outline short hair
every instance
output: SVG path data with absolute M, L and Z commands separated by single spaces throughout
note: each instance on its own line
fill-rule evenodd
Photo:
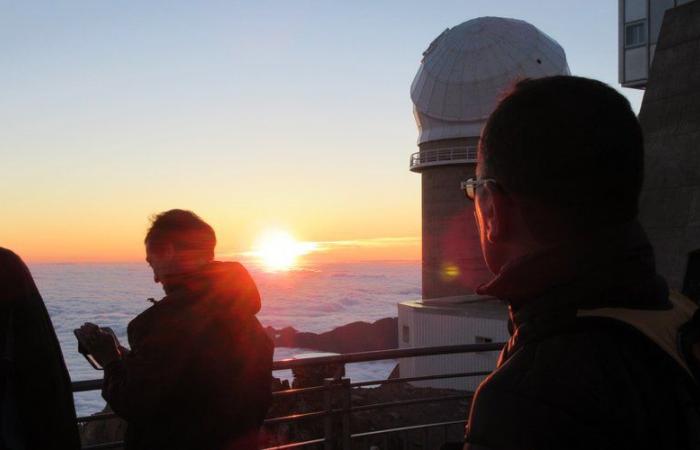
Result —
M 483 168 L 483 175 L 496 179 L 506 192 L 512 192 L 539 205 L 532 211 L 547 211 L 549 218 L 555 218 L 556 226 L 546 227 L 547 218 L 526 217 L 532 228 L 542 228 L 547 233 L 590 230 L 634 220 L 638 212 L 638 200 L 643 180 L 643 137 L 640 125 L 626 98 L 609 86 L 599 81 L 575 76 L 554 76 L 519 81 L 499 103 L 483 128 L 479 149 L 479 161 Z
M 214 249 L 216 245 L 216 236 L 213 228 L 192 211 L 177 209 L 174 209 L 157 214 L 151 218 L 151 224 L 143 243 L 157 246 L 169 243 L 177 250 L 201 252 L 202 256 L 210 260 L 214 259 Z

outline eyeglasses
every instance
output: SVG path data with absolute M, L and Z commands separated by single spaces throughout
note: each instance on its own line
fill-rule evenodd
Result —
M 489 182 L 496 183 L 498 182 L 495 179 L 491 178 L 478 179 L 474 178 L 469 179 L 461 182 L 460 187 L 465 194 L 467 198 L 473 201 L 475 198 L 477 188 Z

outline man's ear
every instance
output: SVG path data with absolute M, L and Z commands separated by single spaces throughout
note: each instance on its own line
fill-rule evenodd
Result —
M 488 182 L 483 186 L 483 198 L 482 207 L 483 221 L 486 228 L 485 232 L 487 240 L 491 243 L 500 242 L 503 238 L 506 225 L 506 207 L 505 202 L 506 200 L 501 192 Z

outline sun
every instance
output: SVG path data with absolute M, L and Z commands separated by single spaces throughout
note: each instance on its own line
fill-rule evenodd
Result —
M 297 241 L 289 232 L 276 230 L 263 233 L 257 241 L 253 254 L 261 261 L 265 268 L 271 271 L 284 271 L 289 270 L 295 267 L 300 256 L 313 252 L 317 248 L 317 244 L 312 242 L 303 242 Z

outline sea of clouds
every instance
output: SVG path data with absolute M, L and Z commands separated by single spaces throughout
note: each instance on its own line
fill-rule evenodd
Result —
M 263 324 L 278 328 L 292 326 L 301 331 L 322 332 L 355 321 L 372 321 L 397 315 L 397 302 L 420 298 L 420 264 L 416 262 L 366 262 L 327 264 L 284 272 L 266 272 L 251 266 L 250 270 L 257 283 L 263 299 L 262 311 L 257 315 Z M 101 378 L 101 372 L 95 371 L 78 352 L 73 330 L 86 321 L 113 328 L 122 343 L 126 344 L 126 326 L 131 319 L 150 306 L 148 298 L 160 299 L 164 295 L 159 285 L 154 283 L 152 273 L 145 263 L 103 264 L 32 264 L 30 268 L 44 299 L 60 342 L 73 381 Z M 346 368 L 347 375 L 354 380 L 369 380 L 386 378 L 395 364 L 392 360 L 368 363 L 352 364 Z M 101 410 L 105 404 L 97 391 L 75 394 L 76 407 L 80 416 Z M 275 359 L 283 359 L 308 351 L 303 349 L 278 348 L 275 352 Z M 292 375 L 283 370 L 275 376 L 287 378 Z

